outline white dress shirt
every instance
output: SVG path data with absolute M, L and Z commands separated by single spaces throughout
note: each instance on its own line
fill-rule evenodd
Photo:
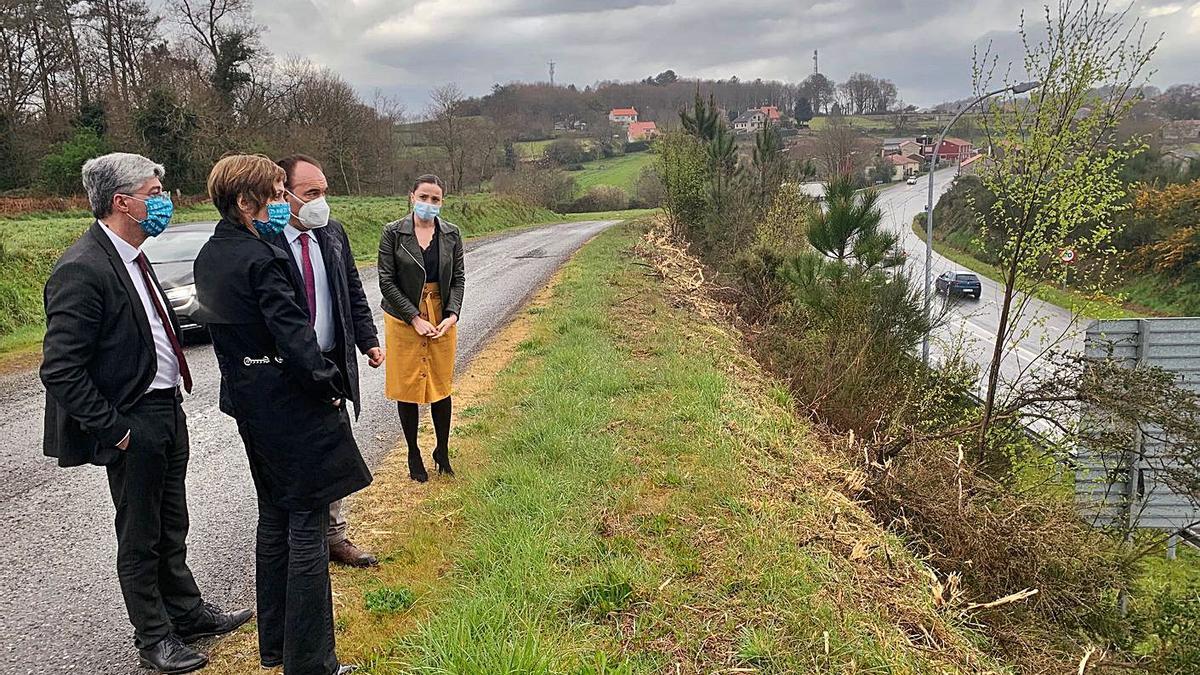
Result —
M 178 362 L 166 331 L 150 296 L 150 292 L 154 292 L 165 311 L 170 306 L 163 295 L 156 289 L 148 289 L 136 260 L 141 250 L 134 247 L 117 235 L 101 222 L 101 228 L 110 239 L 125 265 L 126 270 L 138 294 L 148 320 L 155 347 L 157 370 L 148 390 L 165 389 L 176 387 L 180 384 L 180 371 Z
M 336 340 L 333 317 L 332 303 L 326 270 L 317 237 L 310 231 L 301 231 L 289 224 L 285 228 L 284 233 L 289 243 L 295 264 L 300 273 L 302 283 L 304 278 L 303 261 L 300 237 L 309 237 L 308 250 L 313 270 L 316 295 L 316 314 L 313 324 L 320 350 L 326 352 L 334 348 Z

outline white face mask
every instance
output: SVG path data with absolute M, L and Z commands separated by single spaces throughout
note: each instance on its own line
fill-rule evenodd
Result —
M 324 227 L 328 224 L 330 213 L 330 208 L 324 196 L 322 196 L 305 203 L 297 196 L 289 191 L 289 193 L 298 200 L 303 202 L 299 212 L 295 214 L 301 223 L 308 229 L 316 229 Z

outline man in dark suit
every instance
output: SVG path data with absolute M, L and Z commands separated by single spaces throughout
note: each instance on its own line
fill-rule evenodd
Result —
M 336 363 L 346 381 L 357 419 L 360 409 L 360 392 L 356 349 L 367 356 L 370 367 L 378 368 L 384 361 L 370 307 L 365 295 L 345 230 L 338 221 L 330 219 L 326 197 L 328 183 L 319 164 L 309 156 L 296 154 L 277 161 L 284 170 L 286 195 L 292 210 L 292 220 L 282 233 L 268 239 L 289 254 L 299 284 L 305 291 L 306 306 L 321 349 L 329 359 Z M 342 499 L 331 503 L 328 536 L 330 560 L 355 567 L 369 567 L 377 564 L 377 558 L 355 546 L 347 537 L 348 524 L 342 513 Z
M 43 452 L 65 467 L 92 464 L 105 466 L 116 515 L 118 577 L 142 665 L 166 673 L 186 673 L 206 666 L 208 658 L 186 645 L 186 641 L 230 632 L 251 618 L 251 610 L 225 612 L 203 600 L 186 562 L 186 537 L 189 525 L 185 487 L 189 445 L 180 385 L 190 393 L 191 377 L 179 339 L 179 323 L 140 247 L 147 238 L 163 232 L 174 209 L 162 186 L 163 167 L 138 154 L 114 153 L 90 160 L 83 165 L 82 178 L 96 222 L 58 260 L 45 286 L 44 299 L 47 324 L 40 375 L 47 392 Z

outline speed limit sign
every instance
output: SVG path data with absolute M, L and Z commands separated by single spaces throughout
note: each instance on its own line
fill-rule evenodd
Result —
M 1067 248 L 1063 250 L 1060 256 L 1061 261 L 1065 264 L 1071 264 L 1075 261 L 1076 257 L 1076 252 L 1072 249 Z

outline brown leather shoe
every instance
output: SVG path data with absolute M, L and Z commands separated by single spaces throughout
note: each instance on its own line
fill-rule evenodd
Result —
M 372 555 L 357 548 L 349 539 L 330 546 L 330 552 L 329 556 L 331 561 L 348 566 L 364 568 L 378 565 L 378 560 Z

